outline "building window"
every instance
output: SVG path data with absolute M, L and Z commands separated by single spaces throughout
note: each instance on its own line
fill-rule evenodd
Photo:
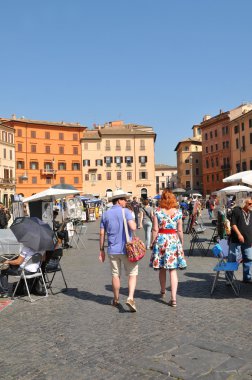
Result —
M 185 146 L 184 149 L 184 151 L 189 151 L 189 147 L 187 146 Z
M 31 131 L 31 138 L 36 138 L 36 131 Z
M 229 148 L 229 141 L 226 141 L 226 148 Z
M 208 135 L 209 134 L 205 133 L 205 140 L 208 140 Z
M 206 168 L 209 168 L 209 162 L 210 161 L 206 160 Z
M 104 158 L 104 162 L 106 165 L 106 167 L 110 167 L 112 162 L 112 157 L 108 156 L 107 156 L 105 157 Z
M 90 166 L 90 160 L 86 159 L 84 160 L 83 161 L 83 166 Z
M 130 140 L 126 140 L 126 151 L 130 151 L 131 149 L 131 141 Z
M 234 132 L 235 134 L 239 133 L 239 125 L 236 125 L 234 128 Z
M 139 179 L 148 179 L 148 173 L 144 171 L 140 171 L 139 174 Z
M 145 140 L 140 140 L 140 150 L 145 150 Z
M 195 171 L 195 173 L 198 177 L 199 173 L 199 168 L 196 168 Z
M 132 172 L 127 172 L 127 180 L 132 180 Z
M 4 148 L 3 151 L 3 158 L 6 159 L 6 148 Z
M 90 173 L 90 178 L 91 182 L 95 182 L 96 180 L 96 174 L 94 173 Z
M 214 165 L 214 161 L 215 160 L 211 159 L 211 166 L 213 169 Z
M 95 162 L 96 166 L 103 166 L 103 162 L 102 159 L 97 159 Z
M 60 183 L 63 184 L 65 183 L 65 177 L 60 177 Z
M 107 172 L 106 174 L 106 178 L 107 180 L 111 180 L 111 172 Z
M 209 182 L 209 175 L 207 175 L 207 182 Z
M 80 164 L 78 163 L 72 163 L 72 170 L 76 171 L 79 170 L 80 170 Z
M 46 184 L 51 184 L 51 177 L 46 177 Z
M 37 184 L 37 177 L 32 177 L 32 184 Z
M 64 146 L 59 146 L 59 154 L 63 155 L 64 153 Z
M 125 159 L 126 166 L 130 167 L 132 165 L 133 161 L 133 156 L 126 156 Z
M 215 144 L 215 148 L 217 152 L 218 150 L 218 144 Z
M 105 149 L 106 151 L 110 151 L 110 140 L 106 140 L 105 143 Z
M 218 156 L 217 158 L 216 156 L 216 166 L 219 166 Z
M 195 159 L 195 163 L 199 163 L 199 160 L 197 159 Z M 172 174 L 173 174 L 173 173 L 172 172 Z
M 244 122 L 242 122 L 241 125 L 241 130 L 244 131 Z
M 78 141 L 78 134 L 77 133 L 73 133 L 73 141 Z
M 239 140 L 240 139 L 236 138 L 236 149 L 239 149 Z
M 215 130 L 215 137 L 217 137 L 217 130 Z
M 123 157 L 119 156 L 117 156 L 114 158 L 114 162 L 117 164 L 115 165 L 121 167 L 121 163 L 123 162 Z
M 36 153 L 36 145 L 31 145 L 31 151 L 32 153 Z
M 9 133 L 8 136 L 8 141 L 11 145 L 12 144 L 14 143 L 14 139 L 13 134 Z
M 74 177 L 74 184 L 78 184 L 79 182 L 79 177 Z
M 59 140 L 64 140 L 64 133 L 60 132 L 59 135 Z
M 117 172 L 117 180 L 121 180 L 122 179 L 121 172 Z
M 64 162 L 59 162 L 58 165 L 58 170 L 63 171 L 61 170 L 66 170 L 66 163 Z
M 186 169 L 188 170 L 185 170 L 185 175 L 190 175 L 190 170 Z
M 9 158 L 11 161 L 13 157 L 12 153 L 12 150 L 10 150 L 9 153 Z
M 252 133 L 250 133 L 250 144 L 252 144 Z
M 190 185 L 190 181 L 186 181 L 186 188 L 190 188 L 191 186 Z
M 18 152 L 22 152 L 22 144 L 18 143 L 17 149 L 18 147 L 17 151 L 18 149 Z
M 50 139 L 50 132 L 46 131 L 45 134 L 45 139 Z
M 247 170 L 247 166 L 246 161 L 243 161 L 242 164 L 242 171 L 246 171 Z
M 252 160 L 250 160 L 250 170 L 252 170 Z
M 208 153 L 208 147 L 206 147 L 206 153 Z
M 145 166 L 145 165 L 147 162 L 147 156 L 139 156 L 139 164 L 140 162 L 141 166 Z
M 224 150 L 225 148 L 225 141 L 222 142 L 223 148 Z
M 38 170 L 39 166 L 38 167 L 38 162 L 34 161 L 31 161 L 30 164 L 30 169 L 33 170 Z
M 17 161 L 17 169 L 24 169 L 24 161 Z
M 46 154 L 50 154 L 50 146 L 45 146 L 45 152 Z
M 210 132 L 210 138 L 212 139 L 213 138 L 213 134 L 211 130 Z
M 116 150 L 119 151 L 121 150 L 120 140 L 116 140 Z
M 73 147 L 73 153 L 74 155 L 78 155 L 78 147 Z
M 213 146 L 211 144 L 211 148 L 210 146 L 211 149 L 211 152 L 213 152 Z
M 102 180 L 102 175 L 101 174 L 97 174 L 97 180 Z
M 188 158 L 187 160 L 186 158 L 185 163 L 189 163 L 190 162 Z
M 249 128 L 252 128 L 252 119 L 249 119 Z
M 85 181 L 89 181 L 89 174 L 85 174 Z
M 237 163 L 236 164 L 236 171 L 238 174 L 241 170 L 241 167 L 239 162 Z
M 214 174 L 212 174 L 212 182 L 214 182 Z
M 17 135 L 18 137 L 22 137 L 22 129 L 17 129 Z

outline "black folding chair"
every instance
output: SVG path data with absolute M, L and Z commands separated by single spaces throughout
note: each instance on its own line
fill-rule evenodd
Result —
M 47 251 L 46 254 L 46 259 L 43 264 L 42 269 L 47 287 L 53 295 L 57 294 L 61 292 L 66 292 L 68 288 L 66 281 L 60 262 L 63 255 L 63 250 L 61 247 L 60 249 L 56 249 L 53 251 Z M 57 272 L 60 272 L 62 276 L 65 286 L 66 287 L 57 292 L 54 292 L 52 286 L 55 276 Z

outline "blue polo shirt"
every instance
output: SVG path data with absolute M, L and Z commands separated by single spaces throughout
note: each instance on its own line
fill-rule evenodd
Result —
M 126 237 L 123 220 L 122 207 L 118 205 L 114 205 L 108 210 L 103 213 L 100 225 L 100 228 L 105 230 L 106 234 L 107 232 L 108 247 L 107 254 L 126 254 L 125 246 L 126 242 Z M 133 216 L 129 209 L 124 208 L 126 221 L 133 220 Z M 131 237 L 131 231 L 128 227 L 130 239 Z

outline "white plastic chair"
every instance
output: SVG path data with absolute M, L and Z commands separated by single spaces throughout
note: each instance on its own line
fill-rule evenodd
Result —
M 41 269 L 42 259 L 42 255 L 38 253 L 36 253 L 28 260 L 22 269 L 21 273 L 18 275 L 13 277 L 18 279 L 18 281 L 12 295 L 12 299 L 14 299 L 16 291 L 18 287 L 21 280 L 22 279 L 24 280 L 27 292 L 30 302 L 34 302 L 42 298 L 48 297 L 48 293 L 46 285 L 43 274 Z M 30 292 L 27 282 L 27 279 L 34 279 L 34 280 L 32 284 L 32 287 L 34 283 L 36 278 L 40 278 L 41 276 L 45 291 L 45 296 L 36 297 L 36 299 L 32 298 Z M 26 269 L 27 266 L 32 263 L 39 263 L 39 266 L 36 273 L 30 273 L 29 274 L 25 273 Z

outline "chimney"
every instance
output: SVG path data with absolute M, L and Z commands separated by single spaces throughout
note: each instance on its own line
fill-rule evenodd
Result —
M 203 120 L 203 122 L 208 120 L 211 119 L 211 115 L 204 115 Z

